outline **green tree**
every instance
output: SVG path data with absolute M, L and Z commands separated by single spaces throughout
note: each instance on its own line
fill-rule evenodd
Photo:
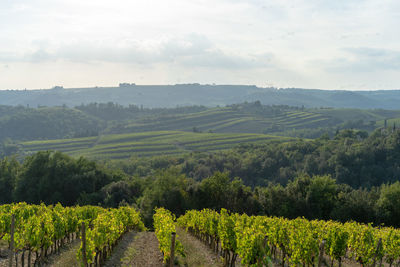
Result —
M 118 174 L 114 174 L 101 168 L 95 163 L 84 158 L 74 159 L 60 152 L 42 151 L 26 158 L 24 162 L 17 182 L 15 195 L 17 200 L 38 204 L 42 202 L 46 204 L 53 204 L 59 202 L 65 205 L 76 205 L 78 201 L 82 204 L 96 204 L 99 199 L 95 196 L 103 186 L 111 182 L 122 178 Z
M 307 203 L 313 218 L 324 219 L 329 219 L 331 213 L 334 207 L 337 197 L 337 186 L 336 181 L 329 176 L 315 176 L 311 178 L 311 182 L 308 188 L 306 198 Z
M 9 203 L 13 202 L 13 194 L 15 187 L 16 182 L 18 173 L 20 168 L 20 165 L 18 161 L 14 158 L 8 159 L 9 158 L 5 158 L 0 160 L 0 203 L 2 204 Z
M 178 168 L 169 168 L 171 169 L 156 172 L 154 176 L 150 178 L 154 181 L 144 190 L 143 195 L 138 201 L 147 225 L 151 224 L 153 211 L 155 207 L 163 207 L 169 210 L 177 216 L 181 215 L 190 207 L 187 189 L 189 186 L 191 181 L 185 177 L 185 175 L 180 174 Z
M 396 182 L 390 185 L 382 185 L 381 187 L 380 196 L 377 203 L 377 208 L 378 214 L 383 220 L 387 224 L 395 226 L 400 226 L 400 182 Z

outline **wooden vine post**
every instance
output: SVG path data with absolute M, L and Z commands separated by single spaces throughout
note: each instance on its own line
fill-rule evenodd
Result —
M 378 255 L 380 248 L 382 245 L 382 241 L 381 237 L 378 241 L 377 246 L 376 248 L 374 257 L 373 262 L 373 267 L 377 266 L 376 265 L 376 259 Z
M 10 239 L 9 254 L 9 267 L 12 267 L 14 251 L 14 242 L 15 220 L 15 216 L 13 213 L 11 219 L 10 235 Z
M 85 222 L 82 222 L 81 231 L 82 253 L 83 266 L 85 267 L 87 266 L 86 249 L 86 237 Z
M 173 232 L 171 234 L 171 245 L 170 252 L 171 250 L 170 255 L 170 267 L 173 267 L 174 266 L 175 256 L 174 254 L 175 250 L 175 244 L 176 234 L 177 233 Z
M 324 251 L 324 247 L 326 242 L 326 240 L 322 240 L 320 247 L 319 252 L 318 267 L 321 267 L 322 265 Z

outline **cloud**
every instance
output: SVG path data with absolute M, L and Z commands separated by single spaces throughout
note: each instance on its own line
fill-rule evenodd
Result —
M 173 38 L 162 41 L 153 41 L 131 42 L 120 44 L 116 43 L 112 46 L 108 44 L 101 44 L 86 42 L 73 43 L 56 47 L 40 42 L 40 48 L 21 55 L 6 53 L 0 54 L 0 61 L 5 62 L 25 62 L 38 63 L 61 60 L 82 63 L 110 62 L 111 63 L 123 63 L 145 65 L 149 65 L 160 63 L 166 63 L 182 65 L 186 67 L 195 67 L 233 69 L 254 68 L 259 68 L 270 67 L 273 56 L 269 54 L 250 56 L 252 55 L 241 55 L 234 53 L 227 53 L 219 48 L 203 35 L 191 34 L 178 38 Z
M 400 87 L 400 78 L 393 74 L 399 67 L 398 50 L 400 38 L 396 31 L 399 24 L 400 0 L 286 0 L 194 0 L 190 1 L 172 0 L 133 1 L 117 0 L 111 2 L 107 0 L 88 1 L 74 0 L 2 0 L 0 4 L 0 64 L 9 64 L 14 77 L 25 77 L 25 87 L 29 87 L 34 78 L 43 73 L 43 79 L 38 79 L 37 84 L 48 79 L 47 71 L 58 69 L 57 77 L 61 80 L 79 67 L 79 75 L 72 75 L 75 84 L 87 84 L 85 73 L 92 73 L 93 77 L 105 76 L 114 81 L 120 81 L 122 72 L 128 76 L 145 71 L 143 83 L 152 83 L 160 77 L 159 81 L 173 82 L 179 79 L 194 79 L 198 82 L 253 83 L 263 86 L 266 81 L 280 87 L 290 86 L 299 87 L 337 88 L 343 84 L 351 84 L 368 79 L 372 81 L 391 81 L 391 86 Z M 3 83 L 11 87 L 21 83 L 19 78 L 11 79 L 9 75 L 4 75 Z M 35 77 L 25 75 L 35 72 Z
M 330 71 L 346 73 L 344 72 L 359 73 L 381 71 L 395 71 L 400 70 L 400 51 L 381 48 L 359 47 L 349 47 L 341 49 L 345 55 L 328 61 L 320 60 L 318 65 L 324 65 L 326 70 Z

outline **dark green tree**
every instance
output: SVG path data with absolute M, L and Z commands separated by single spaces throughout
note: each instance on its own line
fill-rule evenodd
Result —
M 42 151 L 26 158 L 24 162 L 17 182 L 15 196 L 18 201 L 24 201 L 37 204 L 42 202 L 46 204 L 53 204 L 59 202 L 65 205 L 73 205 L 79 202 L 82 204 L 97 204 L 100 199 L 96 196 L 102 187 L 114 181 L 122 179 L 118 174 L 114 174 L 101 168 L 95 163 L 84 158 L 74 159 L 60 152 Z
M 0 159 L 0 204 L 4 204 L 13 202 L 13 194 L 15 187 L 16 182 L 18 173 L 20 168 L 20 165 L 18 161 L 14 158 L 3 158 L 5 159 Z

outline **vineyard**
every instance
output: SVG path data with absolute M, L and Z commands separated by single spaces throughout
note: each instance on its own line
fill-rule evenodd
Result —
M 158 208 L 153 216 L 154 220 L 154 225 L 156 236 L 159 242 L 159 248 L 162 253 L 164 258 L 164 262 L 170 262 L 170 260 L 174 258 L 174 253 L 176 252 L 183 256 L 185 256 L 183 247 L 180 241 L 178 240 L 175 241 L 176 228 L 175 227 L 175 216 L 169 211 L 162 208 Z
M 344 259 L 356 262 L 363 266 L 381 266 L 384 262 L 390 266 L 400 266 L 400 230 L 389 227 L 382 227 L 378 228 L 353 222 L 343 224 L 331 221 L 308 220 L 301 218 L 293 220 L 273 217 L 232 214 L 223 209 L 218 213 L 211 210 L 205 209 L 201 211 L 189 211 L 177 220 L 178 224 L 209 245 L 215 252 L 220 254 L 224 259 L 225 266 L 234 266 L 238 256 L 241 260 L 241 264 L 247 266 L 265 266 L 273 263 L 281 265 L 300 266 L 321 266 L 325 255 L 330 259 L 329 266 L 336 264 L 341 267 Z
M 138 230 L 146 230 L 137 211 L 129 207 L 121 207 L 117 209 L 106 209 L 99 207 L 92 206 L 74 207 L 63 207 L 59 204 L 54 206 L 36 205 L 29 205 L 25 203 L 18 203 L 0 206 L 0 238 L 8 242 L 10 267 L 15 262 L 15 266 L 32 266 L 42 265 L 46 257 L 59 251 L 62 246 L 78 238 L 81 238 L 81 246 L 77 252 L 76 256 L 83 265 L 100 266 L 111 253 L 114 246 L 121 236 L 128 231 L 133 229 Z
M 332 221 L 310 220 L 299 218 L 292 220 L 282 218 L 231 213 L 224 209 L 219 212 L 207 209 L 201 211 L 191 210 L 177 219 L 174 214 L 163 208 L 157 208 L 153 216 L 155 235 L 158 240 L 158 246 L 163 256 L 164 263 L 173 266 L 180 263 L 176 260 L 176 256 L 183 258 L 190 256 L 185 254 L 185 247 L 176 233 L 178 229 L 183 229 L 200 240 L 209 247 L 209 252 L 217 255 L 225 266 L 261 266 L 400 266 L 400 230 L 389 227 L 375 227 L 354 222 L 341 223 Z M 146 231 L 138 212 L 132 207 L 121 207 L 117 209 L 108 209 L 92 206 L 63 207 L 59 204 L 54 206 L 30 205 L 23 203 L 0 205 L 0 238 L 9 244 L 8 266 L 40 266 L 44 264 L 46 257 L 59 252 L 60 248 L 79 239 L 80 246 L 74 255 L 82 266 L 104 266 L 105 260 L 109 258 L 118 242 L 124 234 L 130 231 Z
M 195 151 L 216 151 L 230 149 L 240 144 L 247 143 L 260 144 L 269 141 L 279 141 L 283 142 L 293 140 L 293 138 L 275 136 L 263 134 L 256 134 L 198 133 L 178 131 L 159 131 L 155 132 L 104 135 L 97 138 L 92 137 L 85 138 L 33 141 L 21 143 L 21 147 L 25 154 L 31 154 L 39 151 L 48 150 L 55 150 L 63 152 L 73 156 L 83 156 L 94 159 L 118 159 L 129 158 L 133 156 L 146 156 L 173 155 L 187 153 Z

